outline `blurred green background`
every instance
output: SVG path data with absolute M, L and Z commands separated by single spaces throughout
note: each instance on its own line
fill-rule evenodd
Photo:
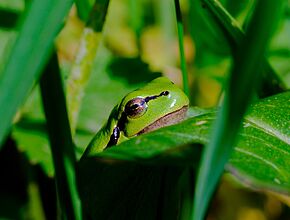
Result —
M 161 75 L 167 76 L 182 88 L 182 80 L 180 68 L 179 50 L 176 20 L 173 1 L 163 0 L 158 1 L 148 0 L 111 0 L 99 48 L 94 58 L 93 69 L 87 84 L 83 84 L 84 94 L 77 122 L 77 128 L 74 139 L 79 157 L 93 136 L 107 119 L 112 108 L 126 93 Z M 15 125 L 3 148 L 0 152 L 0 219 L 59 219 L 53 177 L 53 166 L 45 126 L 45 122 L 38 85 L 35 86 L 27 98 L 25 103 L 14 118 Z M 230 48 L 222 32 L 214 23 L 199 1 L 180 0 L 183 19 L 185 36 L 184 35 L 185 53 L 189 81 L 191 105 L 202 107 L 212 107 L 218 104 L 223 90 L 223 86 L 231 64 L 231 55 Z M 278 219 L 285 220 L 290 219 L 290 198 L 270 193 L 261 193 L 245 189 L 225 175 L 211 206 L 208 219 L 222 219 L 251 220 Z M 84 24 L 77 16 L 76 8 L 73 7 L 62 29 L 55 42 L 63 78 L 65 83 L 69 80 L 72 67 L 84 28 Z M 285 3 L 283 16 L 266 55 L 270 63 L 286 85 L 290 88 L 290 0 Z M 14 0 L 0 0 L 0 70 L 2 70 L 9 57 L 10 49 L 17 36 L 20 19 L 30 1 Z M 224 7 L 245 27 L 249 18 L 248 13 L 253 6 L 253 1 L 247 0 L 232 1 L 228 0 L 222 0 Z

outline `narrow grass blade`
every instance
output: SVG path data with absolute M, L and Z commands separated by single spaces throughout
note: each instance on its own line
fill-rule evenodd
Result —
M 238 47 L 240 45 L 245 34 L 244 32 L 238 23 L 222 5 L 220 2 L 213 0 L 202 0 L 203 4 L 207 7 L 214 19 L 213 19 L 223 31 L 230 45 L 234 54 Z M 261 87 L 258 91 L 258 95 L 261 97 L 266 97 L 286 90 L 286 86 L 284 83 L 273 69 L 265 57 L 263 61 L 262 74 L 262 80 Z
M 52 0 L 45 0 L 41 1 L 32 1 L 28 10 L 24 17 L 22 25 L 21 25 L 18 37 L 11 51 L 10 57 L 3 71 L 0 75 L 0 113 L 1 117 L 0 130 L 0 145 L 8 132 L 12 123 L 12 119 L 20 105 L 21 105 L 35 82 L 38 78 L 43 67 L 47 61 L 55 38 L 63 24 L 64 17 L 66 16 L 73 2 L 72 0 L 62 1 Z
M 186 66 L 186 62 L 184 48 L 184 44 L 183 40 L 184 34 L 183 28 L 182 17 L 180 7 L 179 0 L 174 0 L 177 23 L 178 34 L 179 44 L 180 60 L 182 72 L 183 82 L 183 87 L 184 91 L 189 98 L 190 93 L 189 90 L 188 78 Z
M 264 59 L 263 55 L 274 29 L 278 22 L 282 7 L 282 1 L 273 1 L 269 0 L 265 1 L 260 0 L 257 3 L 245 37 L 240 46 L 234 55 L 234 62 L 227 91 L 214 128 L 211 141 L 207 146 L 203 154 L 199 172 L 195 191 L 193 220 L 200 220 L 204 218 L 208 205 L 216 187 L 225 165 L 231 154 L 236 140 L 236 136 L 239 130 L 243 116 L 250 102 L 254 91 L 259 84 L 260 78 L 260 71 Z
M 56 184 L 58 196 L 62 210 L 62 214 L 67 218 L 64 219 L 81 219 L 81 204 L 78 196 L 76 179 L 75 166 L 76 161 L 70 129 L 66 107 L 65 97 L 62 85 L 61 77 L 56 54 L 54 54 L 49 63 L 40 81 L 41 91 L 44 109 L 46 117 L 49 136 L 55 171 Z
M 154 17 L 156 21 L 156 24 L 158 27 L 160 35 L 163 41 L 162 48 L 162 59 L 159 65 L 163 68 L 163 67 L 172 65 L 176 60 L 175 56 L 172 52 L 172 45 L 176 40 L 176 27 L 175 29 L 176 22 L 175 9 L 174 2 L 173 0 L 167 1 L 169 0 L 161 0 L 152 2 L 153 4 L 153 8 L 155 8 L 154 13 Z M 146 22 L 146 15 L 145 14 L 144 18 Z
M 77 9 L 78 15 L 82 21 L 86 22 L 88 20 L 89 16 L 94 0 L 75 0 L 76 7 Z
M 142 1 L 129 0 L 130 21 L 130 25 L 132 28 L 135 34 L 138 48 L 140 52 L 141 46 L 141 42 L 140 41 L 142 28 L 144 25 L 144 5 Z
M 90 13 L 90 15 L 86 26 L 91 28 L 97 32 L 101 32 L 103 28 L 105 20 L 107 13 L 108 8 L 110 0 L 103 0 L 99 1 L 95 1 L 95 2 Z

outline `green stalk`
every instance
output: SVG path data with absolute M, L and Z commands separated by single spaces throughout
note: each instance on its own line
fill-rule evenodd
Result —
M 130 0 L 129 2 L 130 20 L 130 24 L 135 33 L 137 45 L 139 51 L 139 55 L 140 55 L 141 43 L 140 41 L 142 28 L 143 26 L 143 9 L 144 5 L 142 1 Z
M 202 0 L 203 4 L 207 7 L 214 19 L 214 20 L 224 32 L 225 36 L 229 42 L 233 53 L 235 52 L 245 36 L 244 32 L 237 22 L 223 6 L 221 3 L 215 0 Z M 262 76 L 262 80 L 261 87 L 258 91 L 259 98 L 261 98 L 276 94 L 280 92 L 286 91 L 286 86 L 284 83 L 273 69 L 269 63 L 266 58 L 263 59 Z
M 177 23 L 178 36 L 179 44 L 180 59 L 182 72 L 183 82 L 183 88 L 185 93 L 189 98 L 190 93 L 189 91 L 188 74 L 187 76 L 186 62 L 184 48 L 184 41 L 183 43 L 184 33 L 183 28 L 182 17 L 180 7 L 179 0 L 174 0 L 175 4 L 175 8 Z
M 254 12 L 245 36 L 236 51 L 233 57 L 234 61 L 228 86 L 226 90 L 224 101 L 219 112 L 217 120 L 214 127 L 210 143 L 205 147 L 201 162 L 195 191 L 195 195 L 193 207 L 193 220 L 199 220 L 204 219 L 209 203 L 224 169 L 224 167 L 231 154 L 242 122 L 243 116 L 253 96 L 255 90 L 259 85 L 261 77 L 261 70 L 263 67 L 264 55 L 271 36 L 280 18 L 282 6 L 282 1 L 262 0 L 258 0 Z
M 93 2 L 92 1 L 94 0 L 75 0 L 76 7 L 77 9 L 78 15 L 81 20 L 86 22 L 88 20 L 89 14 L 91 10 Z
M 43 74 L 40 81 L 41 94 L 46 118 L 49 138 L 55 171 L 55 175 L 57 191 L 62 213 L 65 219 L 77 220 L 81 219 L 81 205 L 77 190 L 77 186 L 75 168 L 76 158 L 75 156 L 70 127 L 67 113 L 66 104 L 57 57 L 55 53 L 54 53 Z

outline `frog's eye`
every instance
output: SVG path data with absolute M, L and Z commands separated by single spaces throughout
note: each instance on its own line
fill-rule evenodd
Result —
M 125 112 L 128 117 L 133 118 L 137 118 L 141 116 L 147 111 L 147 107 L 148 107 L 146 102 L 144 98 L 142 98 L 138 97 L 131 100 L 126 104 L 125 108 Z

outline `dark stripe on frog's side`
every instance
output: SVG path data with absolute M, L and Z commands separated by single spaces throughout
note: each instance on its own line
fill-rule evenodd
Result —
M 124 131 L 124 126 L 127 120 L 127 117 L 126 112 L 123 112 L 119 121 L 118 122 L 117 126 L 114 128 L 112 133 L 110 137 L 110 139 L 105 149 L 116 145 L 117 144 L 120 137 L 121 130 L 122 131 Z M 162 96 L 166 96 L 170 94 L 169 93 L 168 91 L 163 91 L 158 95 L 148 96 L 144 98 L 145 102 L 147 103 L 152 100 L 156 99 Z
M 117 144 L 118 140 L 120 136 L 120 130 L 118 126 L 114 128 L 113 131 L 112 136 L 111 134 L 110 139 L 106 147 L 107 148 L 111 147 Z
M 105 149 L 116 145 L 120 137 L 120 132 L 124 130 L 124 126 L 127 120 L 127 116 L 126 116 L 125 112 L 122 112 L 122 114 L 120 120 L 119 119 L 117 126 L 113 129 L 112 136 L 111 134 L 110 139 L 106 147 L 105 148 Z

